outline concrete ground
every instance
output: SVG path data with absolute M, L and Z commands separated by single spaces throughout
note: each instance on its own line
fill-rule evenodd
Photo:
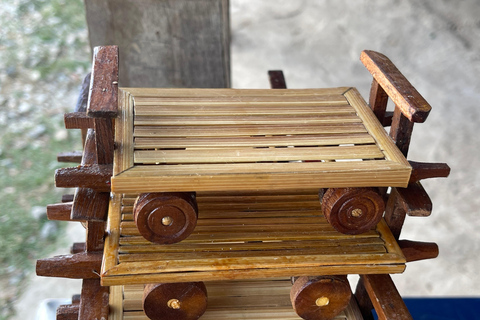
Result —
M 389 0 L 379 1 L 363 1 L 265 0 L 261 1 L 231 0 L 232 53 L 232 79 L 234 88 L 268 88 L 267 70 L 281 69 L 285 72 L 288 88 L 355 86 L 367 98 L 371 77 L 359 60 L 360 52 L 365 49 L 375 50 L 386 54 L 434 108 L 425 124 L 415 125 L 409 159 L 419 161 L 446 162 L 453 168 L 449 179 L 434 179 L 423 183 L 432 198 L 434 209 L 432 216 L 427 218 L 407 218 L 401 238 L 421 241 L 436 242 L 440 248 L 440 255 L 437 259 L 411 263 L 403 274 L 394 276 L 394 280 L 401 294 L 405 296 L 480 296 L 480 277 L 475 269 L 479 263 L 480 235 L 477 231 L 480 227 L 479 209 L 480 199 L 477 195 L 480 184 L 480 141 L 476 133 L 480 120 L 480 109 L 477 105 L 480 98 L 480 3 L 475 0 L 457 2 L 444 0 L 408 1 Z M 48 298 L 70 298 L 71 294 L 80 292 L 80 282 L 60 279 L 37 278 L 32 281 L 32 288 L 18 305 L 29 305 L 28 310 L 19 310 L 18 319 L 34 319 L 35 309 L 42 300 Z M 69 248 L 61 248 L 57 254 L 66 254 Z M 74 234 L 84 236 L 76 226 Z

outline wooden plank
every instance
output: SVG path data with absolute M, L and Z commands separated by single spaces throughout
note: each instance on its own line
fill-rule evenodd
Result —
M 123 90 L 119 90 L 119 103 L 123 106 L 120 111 L 118 117 L 115 122 L 115 140 L 114 144 L 117 146 L 114 150 L 114 159 L 113 174 L 115 175 L 133 166 L 133 97 L 127 92 Z
M 382 320 L 393 320 L 400 319 L 404 320 L 413 319 L 400 295 L 399 294 L 389 274 L 384 274 L 380 275 L 361 275 L 364 285 L 377 314 L 378 318 Z
M 82 151 L 73 151 L 69 152 L 62 152 L 57 154 L 57 161 L 60 162 L 67 162 L 80 163 L 81 161 L 82 155 Z
M 94 126 L 94 121 L 95 119 L 89 116 L 84 112 L 73 112 L 71 113 L 66 113 L 64 114 L 64 118 L 65 128 L 68 129 L 84 129 L 93 128 Z
M 117 108 L 118 82 L 119 80 L 118 75 L 119 69 L 118 46 L 99 46 L 94 48 L 92 67 L 90 87 L 87 110 L 87 115 L 94 118 L 113 118 L 117 116 Z
M 229 116 L 169 116 L 154 118 L 147 116 L 135 116 L 135 126 L 172 126 L 176 125 L 183 126 L 194 125 L 198 126 L 213 125 L 277 125 L 281 124 L 288 125 L 301 125 L 328 124 L 340 124 L 359 123 L 360 121 L 356 115 L 345 114 L 345 115 L 327 115 L 308 116 L 304 115 L 298 116 L 278 115 L 280 116 L 273 115 L 269 116 L 253 115 L 237 116 L 239 117 Z
M 346 124 L 339 123 L 335 124 L 324 124 L 295 126 L 291 125 L 261 125 L 223 126 L 219 125 L 214 127 L 208 128 L 201 126 L 147 126 L 135 127 L 134 132 L 134 137 L 213 137 L 218 136 L 222 137 L 231 136 L 251 136 L 274 135 L 289 135 L 312 134 L 362 133 L 366 132 L 365 127 L 360 123 L 350 123 Z
M 156 88 L 148 87 L 138 88 L 124 88 L 136 97 L 153 98 L 163 97 L 164 98 L 184 98 L 188 97 L 197 98 L 209 98 L 228 97 L 230 100 L 242 97 L 291 97 L 314 96 L 326 96 L 334 95 L 341 100 L 340 94 L 341 95 L 351 88 L 349 87 L 311 89 L 222 89 L 200 89 L 194 88 L 190 89 L 180 88 Z
M 135 149 L 173 148 L 188 148 L 213 147 L 217 148 L 224 147 L 264 147 L 287 146 L 320 146 L 342 144 L 371 144 L 376 141 L 370 135 L 363 133 L 355 133 L 351 134 L 319 135 L 300 135 L 282 136 L 232 137 L 207 137 L 175 138 L 135 138 Z
M 390 132 L 390 137 L 394 140 L 395 144 L 402 154 L 407 157 L 408 152 L 412 134 L 414 122 L 411 122 L 408 118 L 403 115 L 398 107 L 395 107 Z
M 134 151 L 134 162 L 141 164 L 170 163 L 178 164 L 183 163 L 222 163 L 235 162 L 280 161 L 322 160 L 359 159 L 367 159 L 384 158 L 383 153 L 374 145 L 368 146 L 363 146 L 328 147 L 316 147 L 312 148 L 308 147 L 296 148 L 238 148 L 206 149 L 174 150 Z
M 121 52 L 120 71 L 120 83 L 124 86 L 147 87 L 190 87 L 194 88 L 207 87 L 221 88 L 230 86 L 230 42 L 229 9 L 228 0 L 209 0 L 187 1 L 181 0 L 169 1 L 144 0 L 141 4 L 127 0 L 87 0 L 85 3 L 90 43 L 91 47 L 111 43 L 118 44 Z M 127 12 L 129 19 L 124 17 Z
M 374 77 L 372 82 L 371 87 L 369 99 L 369 103 L 370 107 L 378 120 L 382 125 L 384 122 L 388 100 L 388 96 L 385 91 L 380 85 Z
M 153 117 L 176 116 L 231 116 L 254 115 L 308 115 L 312 116 L 319 115 L 331 115 L 354 114 L 354 110 L 349 105 L 345 103 L 341 105 L 337 104 L 329 105 L 308 104 L 296 101 L 290 102 L 260 103 L 253 102 L 249 103 L 219 103 L 207 101 L 199 105 L 187 102 L 183 104 L 179 103 L 171 103 L 159 102 L 155 105 L 147 105 L 135 100 L 135 116 L 148 116 Z
M 103 252 L 104 245 L 105 229 L 105 221 L 86 221 L 86 252 Z
M 110 192 L 110 179 L 112 175 L 112 165 L 94 165 L 86 165 L 68 168 L 61 168 L 56 170 L 55 175 L 55 183 L 57 188 L 73 188 L 77 187 L 93 189 L 100 192 Z
M 366 50 L 361 53 L 360 60 L 397 106 L 401 109 L 403 114 L 411 121 L 416 122 L 424 122 L 429 114 L 431 107 L 427 102 L 410 83 L 404 76 L 387 57 L 377 52 Z
M 97 158 L 97 162 L 99 165 L 108 164 L 113 164 L 114 144 L 114 129 L 112 119 L 106 118 L 99 118 L 95 120 L 95 143 Z
M 72 203 L 70 202 L 68 203 L 63 203 L 53 204 L 47 205 L 47 216 L 48 220 L 66 221 L 70 221 L 72 220 L 70 217 L 72 207 Z
M 36 273 L 38 276 L 72 278 L 75 279 L 92 279 L 99 278 L 102 258 L 102 253 L 76 253 L 78 254 L 70 255 L 56 256 L 52 258 L 37 260 L 36 267 Z
M 102 287 L 100 284 L 100 279 L 84 279 L 82 283 L 82 291 L 81 293 L 82 297 L 80 302 L 78 320 L 107 319 L 109 314 L 109 287 Z

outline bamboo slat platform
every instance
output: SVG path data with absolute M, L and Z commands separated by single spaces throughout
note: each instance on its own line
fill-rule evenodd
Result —
M 218 320 L 222 319 L 237 320 L 247 319 L 254 320 L 301 320 L 292 307 L 289 296 L 292 285 L 290 279 L 275 279 L 277 280 L 247 281 L 227 281 L 206 283 L 208 294 L 208 305 L 207 310 L 201 318 L 203 320 Z M 143 285 L 131 285 L 129 286 L 115 286 L 110 288 L 110 311 L 109 320 L 148 320 L 142 309 Z M 353 298 L 348 307 L 333 319 L 337 320 L 359 320 L 363 319 Z
M 307 185 L 313 188 L 407 186 L 410 177 L 411 167 L 387 134 L 356 89 L 344 87 L 329 89 L 272 89 L 264 90 L 214 89 L 166 89 L 124 88 L 119 90 L 119 116 L 116 121 L 114 174 L 112 178 L 112 191 L 116 193 L 132 193 L 182 191 L 255 190 L 274 190 L 303 188 Z
M 199 218 L 195 230 L 189 237 L 181 242 L 169 245 L 157 245 L 146 240 L 139 234 L 132 217 L 132 208 L 136 195 L 114 195 L 110 205 L 107 235 L 101 274 L 103 286 L 172 282 L 207 281 L 234 279 L 257 279 L 306 275 L 368 274 L 399 273 L 405 269 L 405 258 L 383 220 L 374 229 L 360 235 L 345 235 L 334 230 L 323 217 L 317 193 L 302 191 L 295 194 L 286 192 L 274 193 L 198 193 Z

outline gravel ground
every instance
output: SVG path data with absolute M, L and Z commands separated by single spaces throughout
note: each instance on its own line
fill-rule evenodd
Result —
M 480 96 L 480 2 L 473 0 L 458 2 L 443 0 L 409 1 L 387 0 L 381 2 L 365 1 L 285 1 L 274 0 L 254 1 L 231 0 L 232 48 L 232 72 L 233 88 L 268 88 L 266 70 L 283 68 L 289 88 L 355 86 L 367 98 L 371 79 L 358 58 L 363 49 L 376 50 L 387 55 L 431 104 L 433 109 L 427 123 L 415 126 L 409 158 L 418 161 L 446 162 L 453 168 L 449 179 L 437 179 L 423 182 L 434 203 L 433 216 L 426 218 L 407 218 L 401 238 L 423 241 L 436 242 L 440 248 L 440 255 L 437 259 L 411 263 L 403 275 L 393 276 L 400 293 L 405 296 L 479 296 L 480 278 L 475 269 L 480 263 L 478 252 L 480 242 L 478 209 L 480 200 L 476 193 L 480 184 L 480 143 L 475 130 L 480 121 L 480 110 L 477 106 Z M 41 300 L 50 297 L 69 298 L 72 292 L 80 293 L 79 284 L 49 279 L 36 280 L 32 286 L 42 288 L 26 295 L 17 305 L 29 306 L 28 310 L 21 309 L 18 319 L 32 319 L 33 311 Z M 62 290 L 49 290 L 60 282 Z M 58 253 L 66 253 L 68 248 L 61 248 Z

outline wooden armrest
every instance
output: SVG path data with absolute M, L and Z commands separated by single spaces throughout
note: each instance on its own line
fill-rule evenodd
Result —
M 428 103 L 409 82 L 405 77 L 387 57 L 377 52 L 366 50 L 361 53 L 360 59 L 365 66 L 374 78 L 396 105 L 409 120 L 413 122 L 424 122 L 429 114 L 431 107 Z

